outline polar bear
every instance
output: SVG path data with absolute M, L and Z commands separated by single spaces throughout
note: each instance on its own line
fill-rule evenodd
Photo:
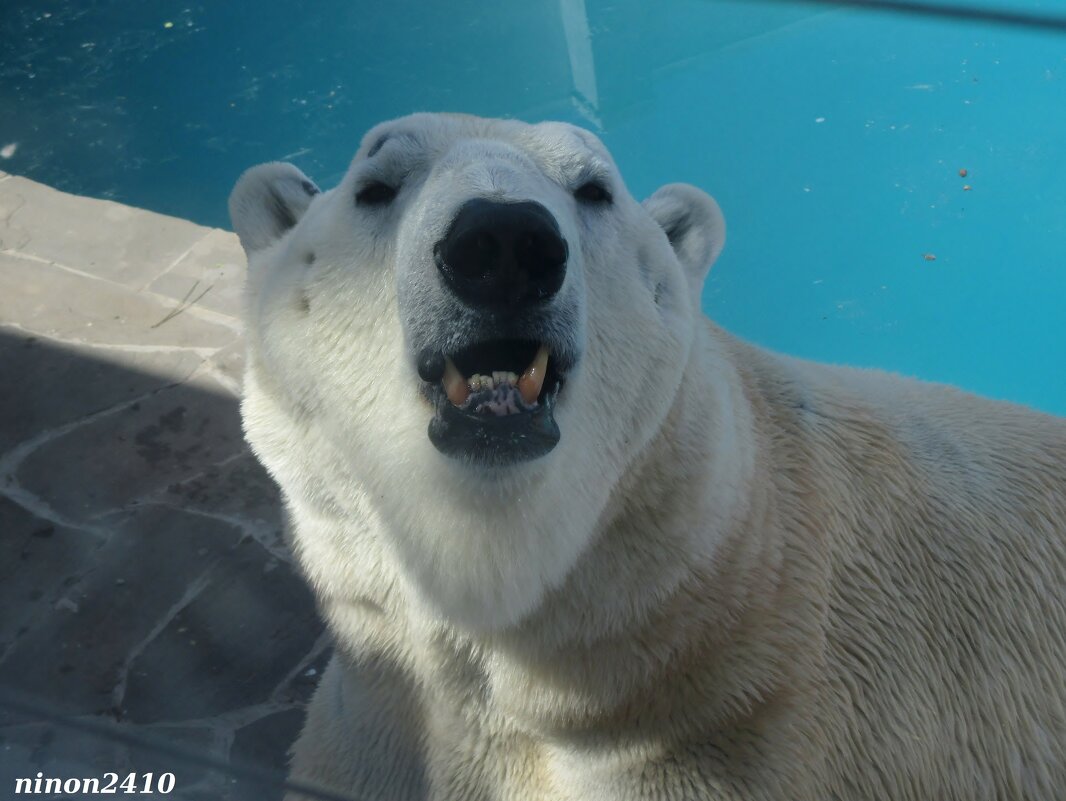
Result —
M 266 164 L 244 173 L 230 196 L 231 217 L 248 256 L 247 359 L 242 410 L 247 439 L 282 489 L 298 556 L 337 644 L 294 751 L 293 778 L 363 799 L 537 801 L 700 799 L 1066 799 L 1066 422 L 1029 409 L 875 371 L 826 366 L 770 353 L 733 337 L 700 314 L 700 288 L 726 237 L 716 201 L 692 186 L 670 184 L 638 204 L 599 139 L 573 126 L 418 113 L 369 131 L 340 185 L 324 193 L 292 165 Z

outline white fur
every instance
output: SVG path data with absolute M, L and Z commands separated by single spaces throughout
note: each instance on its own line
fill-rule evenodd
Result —
M 371 130 L 339 187 L 289 208 L 299 222 L 272 241 L 270 174 L 252 170 L 235 188 L 234 222 L 249 252 L 248 356 L 243 413 L 248 440 L 284 490 L 299 556 L 337 639 L 338 653 L 314 701 L 296 753 L 295 775 L 370 798 L 521 799 L 1049 798 L 1066 786 L 1066 424 L 1030 411 L 891 376 L 793 361 L 740 343 L 702 318 L 697 303 L 704 275 L 724 242 L 724 223 L 715 201 L 690 186 L 666 186 L 641 206 L 630 197 L 602 143 L 579 128 L 417 114 Z M 462 202 L 474 196 L 541 202 L 555 216 L 571 249 L 567 277 L 554 304 L 583 354 L 559 401 L 560 444 L 536 461 L 491 471 L 451 460 L 434 449 L 425 432 L 433 410 L 417 394 L 414 347 L 449 308 L 431 252 Z M 607 208 L 583 207 L 569 193 L 592 173 L 608 180 L 615 201 Z M 361 209 L 354 195 L 371 176 L 403 187 L 388 208 Z M 366 154 L 387 132 L 391 136 L 371 159 Z

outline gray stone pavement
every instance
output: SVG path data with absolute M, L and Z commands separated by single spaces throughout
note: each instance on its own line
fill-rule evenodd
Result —
M 25 179 L 0 173 L 0 695 L 62 713 L 76 722 L 114 726 L 134 739 L 124 743 L 57 724 L 43 713 L 0 708 L 0 799 L 7 799 L 18 776 L 98 777 L 106 773 L 176 773 L 175 798 L 271 798 L 279 795 L 216 770 L 134 745 L 145 737 L 215 759 L 285 769 L 285 753 L 301 725 L 303 707 L 329 653 L 310 593 L 296 572 L 283 533 L 277 490 L 242 441 L 238 410 L 242 352 L 240 310 L 245 259 L 233 234 L 109 202 L 71 196 Z

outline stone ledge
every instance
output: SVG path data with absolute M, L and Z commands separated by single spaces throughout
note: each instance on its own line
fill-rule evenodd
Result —
M 134 288 L 143 287 L 175 263 L 212 230 L 187 221 L 121 205 L 112 201 L 88 199 L 68 194 L 18 176 L 11 176 L 0 184 L 0 250 L 14 251 L 73 268 Z
M 213 758 L 270 761 L 276 770 L 300 724 L 302 708 L 321 673 L 328 645 L 309 590 L 297 575 L 284 537 L 278 490 L 247 449 L 241 430 L 237 400 L 244 354 L 239 322 L 245 265 L 234 234 L 106 201 L 79 198 L 0 171 L 0 376 L 5 382 L 0 405 L 0 610 L 0 685 L 87 720 L 102 717 Z M 176 771 L 182 778 L 174 798 L 269 798 L 217 770 L 197 769 L 140 749 L 0 712 L 0 787 L 14 776 Z

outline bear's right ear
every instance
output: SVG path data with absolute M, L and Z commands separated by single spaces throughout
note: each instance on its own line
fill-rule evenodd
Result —
M 320 191 L 316 185 L 296 167 L 288 163 L 271 162 L 251 168 L 241 175 L 230 195 L 228 204 L 231 221 L 245 251 L 249 255 L 272 244 L 297 223 Z
M 703 191 L 691 185 L 678 183 L 664 186 L 642 203 L 645 209 L 664 231 L 688 277 L 691 290 L 697 295 L 701 292 L 704 279 L 724 246 L 726 229 L 723 215 L 716 201 Z

